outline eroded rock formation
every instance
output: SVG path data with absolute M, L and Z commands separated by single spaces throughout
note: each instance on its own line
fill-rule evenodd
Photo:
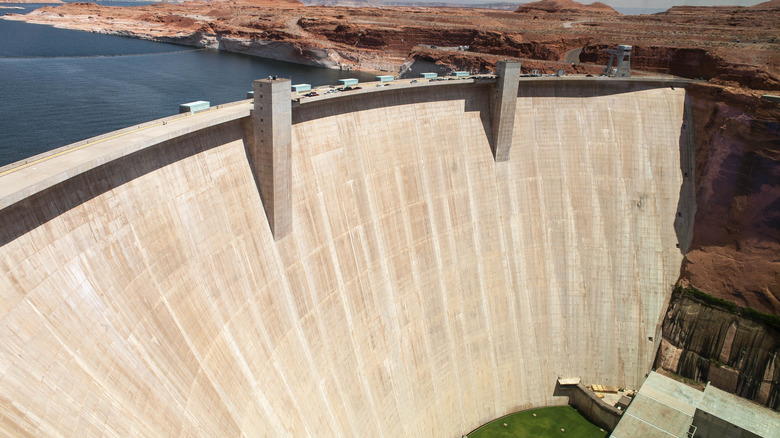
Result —
M 583 5 L 570 0 L 547 0 L 522 6 L 527 12 L 453 8 L 304 6 L 295 0 L 280 2 L 236 0 L 209 2 L 193 1 L 183 4 L 161 4 L 123 8 L 74 3 L 54 8 L 46 7 L 24 16 L 10 15 L 3 18 L 238 52 L 259 56 L 333 68 L 398 71 L 422 49 L 431 51 L 425 56 L 451 69 L 470 64 L 495 64 L 495 56 L 536 62 L 533 68 L 551 74 L 562 67 L 553 63 L 605 63 L 604 48 L 628 43 L 635 47 L 633 63 L 635 68 L 693 78 L 710 79 L 753 89 L 774 90 L 780 88 L 778 47 L 776 31 L 779 6 L 772 2 L 754 7 L 673 8 L 665 13 L 639 16 L 624 16 L 599 3 Z M 581 57 L 571 55 L 583 48 Z
M 775 409 L 780 406 L 780 364 L 777 357 L 780 337 L 777 327 L 739 315 L 734 312 L 709 305 L 686 294 L 676 294 L 673 298 L 663 324 L 663 338 L 656 362 L 656 366 L 696 381 L 705 382 L 709 381 L 715 386 Z
M 553 13 L 579 13 L 583 12 L 594 13 L 613 14 L 618 15 L 617 11 L 604 3 L 598 2 L 587 4 L 580 3 L 573 0 L 543 0 L 522 4 L 515 12 L 524 13 L 536 13 L 540 12 Z

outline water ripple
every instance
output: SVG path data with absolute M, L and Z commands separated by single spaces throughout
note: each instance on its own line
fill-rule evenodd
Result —
M 96 58 L 109 58 L 128 57 L 139 56 L 162 55 L 166 55 L 180 53 L 194 52 L 212 50 L 205 48 L 196 48 L 194 49 L 187 49 L 157 52 L 122 54 L 110 54 L 88 55 L 69 55 L 47 56 L 30 56 L 14 57 L 0 56 L 0 60 L 32 60 L 55 59 L 73 59 Z

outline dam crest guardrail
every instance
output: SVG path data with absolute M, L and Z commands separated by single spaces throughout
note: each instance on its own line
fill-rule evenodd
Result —
M 214 106 L 205 111 L 192 114 L 178 114 L 117 130 L 71 144 L 1 167 L 0 173 L 0 210 L 77 175 L 112 161 L 172 139 L 224 123 L 249 117 L 254 109 L 254 99 L 247 99 Z M 495 76 L 479 75 L 475 77 L 461 78 L 450 80 L 427 80 L 401 79 L 388 83 L 365 83 L 363 89 L 339 93 L 325 94 L 315 97 L 305 97 L 291 91 L 290 101 L 293 111 L 299 106 L 348 98 L 369 98 L 376 93 L 385 93 L 418 88 L 470 86 L 492 87 L 496 82 Z M 683 78 L 651 77 L 618 78 L 602 77 L 566 76 L 562 77 L 520 77 L 518 84 L 522 87 L 551 83 L 586 87 L 595 85 L 612 89 L 616 92 L 626 92 L 647 87 L 684 87 L 692 81 Z M 336 86 L 322 86 L 314 90 L 336 89 Z

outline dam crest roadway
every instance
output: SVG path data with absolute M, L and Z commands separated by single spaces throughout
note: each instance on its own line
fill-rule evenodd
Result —
M 255 101 L 244 101 L 188 116 L 177 116 L 92 139 L 0 169 L 0 288 L 3 292 L 0 331 L 0 433 L 12 435 L 393 436 L 459 436 L 492 419 L 516 410 L 567 403 L 553 392 L 559 375 L 623 387 L 639 387 L 650 369 L 660 340 L 660 325 L 690 237 L 694 212 L 692 141 L 684 81 L 664 78 L 519 78 L 509 120 L 495 120 L 508 110 L 496 109 L 496 78 L 411 83 L 407 81 L 289 102 L 289 149 L 263 152 L 258 142 L 267 123 Z M 272 201 L 275 226 L 289 220 L 285 233 L 275 233 L 266 211 Z M 509 136 L 505 160 L 494 151 Z M 493 126 L 510 126 L 501 141 Z

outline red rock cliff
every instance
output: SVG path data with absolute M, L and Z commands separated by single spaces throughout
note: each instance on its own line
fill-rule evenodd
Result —
M 692 246 L 682 265 L 681 280 L 709 294 L 768 313 L 780 314 L 780 107 L 774 103 L 721 87 L 693 85 L 689 87 L 693 109 L 696 149 L 696 186 L 697 208 Z

